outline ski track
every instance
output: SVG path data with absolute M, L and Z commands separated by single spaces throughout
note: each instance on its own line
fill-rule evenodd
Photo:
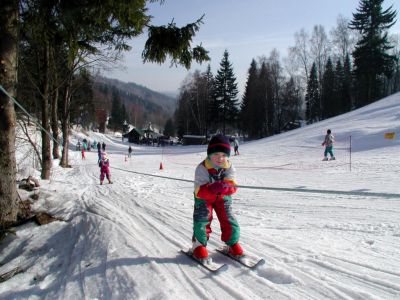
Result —
M 189 262 L 186 257 L 178 257 L 178 248 L 189 247 L 191 243 L 191 232 L 186 229 L 192 223 L 192 191 L 178 195 L 171 195 L 170 191 L 175 191 L 176 187 L 168 188 L 169 182 L 155 178 L 146 178 L 146 183 L 139 181 L 135 178 L 124 180 L 116 180 L 113 185 L 97 186 L 94 191 L 95 202 L 92 197 L 86 196 L 82 198 L 90 214 L 94 214 L 101 218 L 114 223 L 133 240 L 140 240 L 140 246 L 132 246 L 142 256 L 152 256 L 149 260 L 156 274 L 172 273 L 168 277 L 176 279 L 170 282 L 163 282 L 163 287 L 177 285 L 176 280 L 180 280 L 182 285 L 187 285 L 187 277 L 192 278 L 201 266 L 193 269 L 193 263 Z M 235 275 L 241 279 L 235 287 L 224 282 L 234 280 L 225 276 L 230 277 L 229 273 L 212 276 L 206 271 L 202 270 L 198 275 L 207 277 L 206 281 L 210 281 L 220 286 L 218 293 L 209 294 L 206 282 L 199 284 L 198 280 L 193 281 L 192 286 L 199 286 L 197 296 L 201 298 L 208 298 L 215 299 L 223 295 L 229 298 L 242 299 L 243 290 L 246 290 L 246 295 L 251 299 L 257 299 L 262 295 L 266 296 L 270 294 L 265 292 L 265 284 L 271 282 L 255 274 L 243 276 L 243 269 L 230 261 L 226 261 L 231 269 L 235 268 L 238 273 L 242 275 Z M 185 276 L 178 275 L 173 264 L 164 263 L 161 257 L 167 255 L 164 253 L 172 253 L 170 260 L 190 267 L 185 272 Z M 246 281 L 255 276 L 259 279 L 260 285 L 256 291 L 247 290 Z M 151 203 L 153 193 L 159 193 L 165 196 L 165 203 Z M 180 220 L 178 224 L 182 224 L 181 228 L 171 228 L 168 221 L 171 218 Z M 289 299 L 289 294 L 272 289 L 278 298 Z M 146 233 L 138 236 L 135 229 L 139 230 L 146 227 Z M 161 243 L 167 246 L 163 249 L 157 249 L 161 239 L 166 240 Z M 124 189 L 111 187 L 119 184 L 124 185 Z M 218 254 L 212 254 L 216 260 L 221 260 Z M 176 202 L 170 201 L 183 198 L 188 200 Z M 170 294 L 162 293 L 163 297 L 170 298 Z M 103 292 L 97 296 L 103 297 L 108 294 Z M 136 295 L 140 298 L 147 297 L 150 295 Z M 112 204 L 106 199 L 116 199 Z M 143 183 L 147 185 L 147 189 L 142 188 Z M 113 218 L 113 212 L 120 215 Z M 219 233 L 215 232 L 214 237 L 218 237 Z M 89 190 L 85 195 L 93 194 Z M 190 289 L 188 295 L 193 295 Z M 89 176 L 95 180 L 96 176 Z M 182 209 L 182 202 L 186 204 Z M 113 177 L 117 176 L 115 171 Z M 157 297 L 156 294 L 150 297 Z M 153 181 L 158 181 L 154 185 Z M 94 172 L 99 171 L 95 168 Z M 181 294 L 178 298 L 182 298 Z
M 377 229 L 369 229 L 368 224 L 357 227 L 347 226 L 342 222 L 346 217 L 343 213 L 353 214 L 353 209 L 363 214 L 368 212 L 368 208 L 357 207 L 360 201 L 371 201 L 360 197 L 353 197 L 349 203 L 349 197 L 324 195 L 306 195 L 293 193 L 294 202 L 285 204 L 278 201 L 244 201 L 239 199 L 263 198 L 268 199 L 276 197 L 278 193 L 261 191 L 254 192 L 252 197 L 246 197 L 247 192 L 243 192 L 236 201 L 234 208 L 238 217 L 242 219 L 242 238 L 247 250 L 266 258 L 267 263 L 255 270 L 247 270 L 227 258 L 223 258 L 211 251 L 211 256 L 216 262 L 229 264 L 228 270 L 217 275 L 213 275 L 192 263 L 185 257 L 180 256 L 178 252 L 180 248 L 190 247 L 192 214 L 192 188 L 190 184 L 139 175 L 127 175 L 115 169 L 112 174 L 114 185 L 96 185 L 92 190 L 88 190 L 82 200 L 89 213 L 92 213 L 119 228 L 128 240 L 140 241 L 140 245 L 126 241 L 142 262 L 151 266 L 150 270 L 161 275 L 161 281 L 162 291 L 157 288 L 145 295 L 135 293 L 135 288 L 120 287 L 124 291 L 128 291 L 139 298 L 173 298 L 173 287 L 178 284 L 184 287 L 188 297 L 206 298 L 210 299 L 225 298 L 242 299 L 245 293 L 247 299 L 292 299 L 294 295 L 299 298 L 316 299 L 326 298 L 345 299 L 374 299 L 373 295 L 374 289 L 378 289 L 390 299 L 400 294 L 400 286 L 390 280 L 400 281 L 398 272 L 342 258 L 313 253 L 312 249 L 293 249 L 283 244 L 262 239 L 255 233 L 247 229 L 257 224 L 266 229 L 270 223 L 271 231 L 316 230 L 322 231 L 337 230 L 346 234 L 359 235 L 360 240 L 364 234 L 377 234 Z M 316 211 L 337 216 L 342 213 L 341 220 L 335 219 L 335 223 L 317 229 L 312 223 L 314 218 L 320 218 L 320 213 L 313 217 Z M 103 267 L 103 279 L 99 286 L 106 286 L 110 275 L 121 277 L 119 273 L 105 263 Z M 294 217 L 301 212 L 307 215 L 308 220 L 299 227 L 286 222 L 286 218 Z M 86 173 L 92 182 L 98 182 L 97 166 L 86 165 L 81 171 Z M 220 244 L 218 222 L 215 218 L 213 225 L 214 230 L 210 244 L 212 250 Z M 133 271 L 128 265 L 124 273 L 138 284 L 142 283 L 136 278 L 143 269 Z M 109 296 L 119 298 L 106 288 L 96 296 L 104 299 Z M 284 220 L 278 220 L 286 226 L 276 224 L 277 215 L 284 212 L 288 215 Z M 346 265 L 358 266 L 360 272 L 346 271 Z M 353 284 L 372 293 L 356 293 Z M 374 273 L 385 273 L 386 279 L 374 279 Z M 85 285 L 94 284 L 82 279 L 82 296 L 84 296 Z M 385 213 L 398 213 L 398 209 L 391 209 Z M 152 200 L 155 193 L 159 195 L 158 202 Z M 327 199 L 327 205 L 321 205 L 321 198 Z M 247 289 L 248 281 L 252 282 L 251 290 Z M 264 244 L 260 247 L 256 246 L 252 247 L 253 243 Z M 390 230 L 390 226 L 383 226 L 383 230 Z M 86 260 L 82 258 L 81 265 L 87 264 Z M 210 284 L 214 285 L 212 289 L 205 288 Z M 185 295 L 174 295 L 179 298 L 185 298 Z M 161 249 L 156 248 L 161 244 L 166 245 Z M 82 278 L 86 278 L 85 272 L 81 272 Z M 261 253 L 255 249 L 266 249 Z M 177 190 L 182 191 L 180 195 L 176 195 Z M 123 187 L 113 188 L 116 184 Z M 108 257 L 103 253 L 105 262 Z M 310 200 L 316 203 L 310 206 Z M 137 232 L 145 228 L 146 232 Z M 370 275 L 364 275 L 367 269 Z M 170 226 L 172 219 L 174 227 Z M 303 286 L 307 286 L 307 293 Z M 125 279 L 128 286 L 129 280 Z
M 383 294 L 386 300 L 400 298 L 400 273 L 396 267 L 400 265 L 400 260 L 397 256 L 399 224 L 390 223 L 400 211 L 400 205 L 395 201 L 390 208 L 380 205 L 389 200 L 354 196 L 347 196 L 290 192 L 290 202 L 277 191 L 240 190 L 234 200 L 234 210 L 242 229 L 241 239 L 246 251 L 265 258 L 266 264 L 250 270 L 227 258 L 220 255 L 213 250 L 221 244 L 218 220 L 214 217 L 212 234 L 209 244 L 211 258 L 218 263 L 228 264 L 228 270 L 213 275 L 179 253 L 180 248 L 190 248 L 193 204 L 193 184 L 125 172 L 111 169 L 113 184 L 99 185 L 99 172 L 97 164 L 82 162 L 65 176 L 64 184 L 71 187 L 70 193 L 77 195 L 74 205 L 79 210 L 64 208 L 64 216 L 73 222 L 67 227 L 73 246 L 62 250 L 67 259 L 56 273 L 54 281 L 44 275 L 37 276 L 42 292 L 35 291 L 39 298 L 50 299 L 124 299 L 129 298 L 150 299 L 379 299 Z M 297 235 L 293 232 L 314 233 L 314 242 L 318 243 L 318 252 L 313 250 L 306 234 Z M 364 261 L 374 254 L 374 265 Z M 149 285 L 145 278 L 153 278 L 150 289 L 143 288 Z M 329 247 L 336 247 L 335 255 L 330 254 Z M 387 255 L 393 258 L 392 264 L 387 264 Z M 343 245 L 334 242 L 339 235 Z M 382 244 L 386 252 L 381 253 L 378 246 Z M 79 211 L 79 215 L 70 215 L 69 211 Z M 51 194 L 46 201 L 51 209 Z M 380 218 L 375 220 L 374 212 L 379 212 Z M 354 251 L 361 257 L 354 257 Z M 388 220 L 381 219 L 383 214 Z
M 398 193 L 396 186 L 387 182 L 398 180 L 400 165 L 392 162 L 393 152 L 370 150 L 366 160 L 362 155 L 363 148 L 355 149 L 352 164 L 353 172 L 349 172 L 349 156 L 345 134 L 338 138 L 336 153 L 339 159 L 328 163 L 314 160 L 321 155 L 321 147 L 308 137 L 313 129 L 319 131 L 311 125 L 307 134 L 288 143 L 278 136 L 243 147 L 243 155 L 230 157 L 238 170 L 238 183 L 244 186 L 284 186 L 292 188 L 291 192 L 249 189 L 239 189 L 233 198 L 233 209 L 241 227 L 241 242 L 245 250 L 265 259 L 265 264 L 251 270 L 216 252 L 215 248 L 221 245 L 219 224 L 215 215 L 209 244 L 210 256 L 215 262 L 227 264 L 228 269 L 216 274 L 209 272 L 178 251 L 191 247 L 193 203 L 193 183 L 143 175 L 151 174 L 192 180 L 195 167 L 204 157 L 203 150 L 180 147 L 167 148 L 146 147 L 134 150 L 134 157 L 124 161 L 124 144 L 118 139 L 93 133 L 97 140 L 103 139 L 108 145 L 111 166 L 127 171 L 110 168 L 113 184 L 100 185 L 96 151 L 87 152 L 87 160 L 81 161 L 79 152 L 71 152 L 71 169 L 53 169 L 48 190 L 44 189 L 41 206 L 51 213 L 63 218 L 68 222 L 57 222 L 47 225 L 52 234 L 49 241 L 41 241 L 39 229 L 33 231 L 25 243 L 36 243 L 32 250 L 45 257 L 46 269 L 34 264 L 44 264 L 40 259 L 16 262 L 18 255 L 23 252 L 24 245 L 5 255 L 15 265 L 25 265 L 28 271 L 14 277 L 25 276 L 30 284 L 16 292 L 3 290 L 0 283 L 0 295 L 8 299 L 251 299 L 358 299 L 400 299 L 400 259 L 399 255 L 400 225 L 397 220 L 400 213 L 400 200 L 369 196 L 295 192 L 300 189 L 342 190 Z M 52 200 L 57 197 L 63 199 L 64 194 L 67 201 L 53 204 Z M 164 170 L 159 170 L 159 157 L 164 157 Z

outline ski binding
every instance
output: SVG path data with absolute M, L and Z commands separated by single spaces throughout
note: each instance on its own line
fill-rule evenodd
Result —
M 198 263 L 203 267 L 208 270 L 215 273 L 219 271 L 225 270 L 227 269 L 227 265 L 225 264 L 221 264 L 213 262 L 211 258 L 205 259 L 198 259 L 193 256 L 191 250 L 183 250 L 183 249 L 180 251 Z
M 229 253 L 229 247 L 227 246 L 221 246 L 223 247 L 219 247 L 215 250 L 230 258 L 238 262 L 244 266 L 248 268 L 252 269 L 264 264 L 265 260 L 262 258 L 249 254 L 245 254 L 241 256 L 235 256 Z

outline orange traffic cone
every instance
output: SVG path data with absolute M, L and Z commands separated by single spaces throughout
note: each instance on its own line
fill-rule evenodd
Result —
M 158 169 L 163 170 L 163 165 L 161 161 L 160 166 L 160 168 Z

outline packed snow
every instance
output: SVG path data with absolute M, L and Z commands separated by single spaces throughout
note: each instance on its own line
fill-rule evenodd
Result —
M 55 160 L 50 181 L 41 181 L 40 198 L 33 206 L 36 211 L 46 211 L 63 220 L 40 226 L 30 223 L 16 228 L 16 235 L 9 234 L 0 244 L 0 274 L 19 269 L 14 276 L 0 284 L 0 299 L 400 299 L 400 97 L 398 93 L 356 111 L 272 137 L 239 145 L 240 155 L 229 158 L 237 168 L 238 193 L 234 195 L 234 211 L 241 227 L 241 242 L 245 251 L 264 258 L 266 263 L 252 271 L 213 250 L 221 244 L 218 220 L 214 217 L 212 234 L 208 246 L 213 262 L 228 264 L 228 269 L 216 274 L 209 272 L 179 252 L 192 246 L 193 180 L 195 167 L 206 157 L 206 146 L 176 146 L 154 147 L 133 145 L 133 156 L 127 159 L 128 142 L 114 136 L 90 132 L 86 134 L 75 132 L 71 141 L 71 169 L 61 169 Z M 84 137 L 105 143 L 109 155 L 113 184 L 99 185 L 99 170 L 96 150 L 86 153 L 86 160 L 82 160 L 80 152 L 74 151 L 76 142 Z M 322 161 L 324 149 L 321 144 L 328 127 L 336 138 L 334 149 L 337 161 Z M 395 139 L 385 139 L 385 133 L 395 132 Z

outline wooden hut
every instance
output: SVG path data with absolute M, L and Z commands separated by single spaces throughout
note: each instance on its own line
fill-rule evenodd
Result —
M 129 143 L 134 143 L 139 144 L 144 136 L 144 134 L 141 130 L 137 128 L 133 128 L 133 129 L 124 135 L 123 136 L 123 137 L 128 139 Z

